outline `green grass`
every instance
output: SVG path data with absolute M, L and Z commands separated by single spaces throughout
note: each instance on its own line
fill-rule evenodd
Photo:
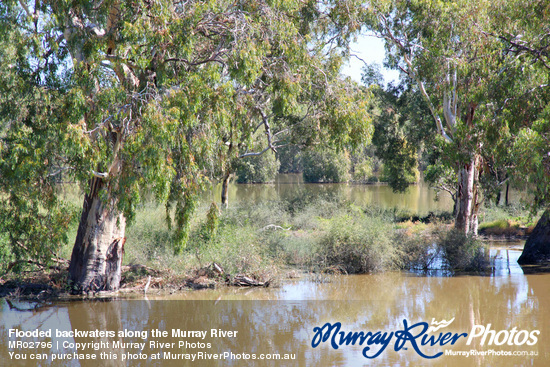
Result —
M 177 274 L 186 274 L 216 262 L 232 275 L 244 273 L 261 278 L 270 277 L 289 267 L 299 268 L 316 272 L 360 273 L 396 269 L 428 269 L 439 263 L 433 259 L 443 255 L 447 267 L 454 269 L 470 269 L 476 265 L 484 265 L 479 260 L 477 247 L 473 243 L 449 234 L 446 228 L 450 226 L 446 213 L 437 213 L 429 217 L 412 220 L 416 215 L 395 209 L 387 209 L 374 206 L 358 206 L 339 196 L 322 195 L 315 197 L 304 192 L 297 192 L 294 197 L 278 201 L 268 201 L 256 204 L 235 204 L 215 215 L 215 224 L 208 221 L 209 203 L 199 205 L 190 225 L 190 235 L 187 246 L 181 254 L 175 256 L 171 234 L 166 223 L 164 206 L 151 201 L 140 204 L 132 225 L 127 226 L 124 265 L 140 264 L 160 270 L 168 269 Z M 483 211 L 482 217 L 493 221 L 481 225 L 480 228 L 508 226 L 511 213 L 523 218 L 527 213 L 525 209 L 496 207 Z M 78 223 L 69 229 L 69 243 L 60 250 L 60 256 L 70 260 Z M 65 200 L 81 207 L 82 194 L 78 188 L 72 187 L 64 190 Z M 472 260 L 467 263 L 459 261 L 463 258 Z
M 213 234 L 206 231 L 209 206 L 204 205 L 199 208 L 191 225 L 191 235 L 186 249 L 179 255 L 174 255 L 170 240 L 170 234 L 164 222 L 164 209 L 151 203 L 140 209 L 134 225 L 127 230 L 126 263 L 131 264 L 142 263 L 148 266 L 161 269 L 170 269 L 177 273 L 183 273 L 208 266 L 214 262 L 222 266 L 226 272 L 233 275 L 244 273 L 260 278 L 268 278 L 280 273 L 281 269 L 296 267 L 315 272 L 361 273 L 397 269 L 428 269 L 436 266 L 435 256 L 442 256 L 446 268 L 470 271 L 477 266 L 486 266 L 480 255 L 478 243 L 451 234 L 448 223 L 439 221 L 427 223 L 399 222 L 403 213 L 397 210 L 374 207 L 360 207 L 340 198 L 302 198 L 283 201 L 264 202 L 256 205 L 235 205 L 221 212 Z
M 527 227 L 535 225 L 542 214 L 543 210 L 538 212 L 533 214 L 533 213 L 528 206 L 520 204 L 515 204 L 507 206 L 502 206 L 488 205 L 481 210 L 479 217 L 480 224 L 479 229 L 492 227 L 503 228 L 509 226 L 504 222 L 511 222 L 521 226 Z

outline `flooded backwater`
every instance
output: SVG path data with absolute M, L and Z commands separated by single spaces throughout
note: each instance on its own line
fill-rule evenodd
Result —
M 338 183 L 320 184 L 304 183 L 301 174 L 279 174 L 273 183 L 265 184 L 243 184 L 229 183 L 228 196 L 230 205 L 237 203 L 242 204 L 274 200 L 284 200 L 293 198 L 301 194 L 308 194 L 314 196 L 337 196 L 351 201 L 358 205 L 372 205 L 387 208 L 397 208 L 421 215 L 425 215 L 431 212 L 452 210 L 452 200 L 449 194 L 442 192 L 438 195 L 435 191 L 422 181 L 416 185 L 411 185 L 405 193 L 394 193 L 390 186 L 382 184 L 367 185 Z M 203 200 L 208 201 L 220 201 L 221 193 L 221 185 L 217 185 L 204 195 Z
M 509 247 L 502 244 L 491 253 L 495 260 L 494 271 L 484 275 L 430 275 L 399 272 L 346 276 L 318 276 L 304 280 L 290 281 L 277 288 L 244 289 L 234 288 L 185 292 L 170 296 L 124 299 L 64 301 L 41 305 L 20 301 L 0 300 L 0 364 L 28 366 L 41 365 L 95 366 L 99 365 L 134 366 L 193 366 L 251 365 L 320 366 L 415 366 L 428 364 L 440 366 L 490 365 L 495 366 L 547 366 L 550 362 L 550 294 L 550 274 L 525 274 L 516 261 L 520 253 L 516 243 Z M 396 352 L 396 333 L 383 352 L 372 360 L 362 356 L 368 340 L 361 345 L 342 345 L 336 350 L 330 344 L 331 337 L 314 348 L 315 327 L 341 322 L 341 331 L 372 333 L 404 330 L 404 319 L 409 326 L 421 322 L 452 320 L 450 325 L 432 334 L 481 334 L 470 341 L 463 335 L 452 345 L 422 345 L 419 338 L 419 352 L 414 350 L 410 341 Z M 119 355 L 118 359 L 86 360 L 42 361 L 38 364 L 30 359 L 17 361 L 10 359 L 9 340 L 53 342 L 35 349 L 22 351 L 29 357 L 31 351 L 48 357 L 75 353 L 78 343 L 106 343 L 93 350 L 93 344 L 84 350 L 98 358 Z M 189 360 L 153 359 L 152 355 L 163 357 L 196 353 L 200 351 L 215 354 L 227 353 L 235 359 L 193 361 Z M 117 332 L 126 330 L 127 335 L 111 337 L 55 336 L 56 331 L 79 331 L 100 330 Z M 14 338 L 9 336 L 9 329 L 32 330 L 54 330 L 51 337 Z M 271 353 L 295 355 L 293 360 L 245 360 L 242 356 Z M 205 331 L 206 337 L 179 334 L 172 336 L 173 331 Z M 235 337 L 212 336 L 212 329 L 235 332 Z M 373 342 L 366 354 L 372 356 L 382 345 Z M 167 337 L 152 336 L 153 330 L 168 331 Z M 474 351 L 475 355 L 465 356 L 447 355 L 458 352 Z M 428 356 L 443 355 L 429 361 L 418 353 Z M 422 327 L 418 327 L 409 331 L 416 336 Z M 492 330 L 497 337 L 489 346 Z M 123 362 L 122 355 L 136 358 Z M 482 338 L 485 331 L 489 332 L 482 344 Z M 521 356 L 503 355 L 520 352 Z M 130 331 L 147 334 L 132 335 Z
M 13 299 L 0 299 L 0 366 L 348 366 L 550 366 L 550 274 L 530 272 L 517 264 L 523 242 L 498 242 L 490 244 L 493 270 L 481 275 L 477 274 L 452 276 L 441 272 L 425 273 L 391 272 L 360 275 L 317 275 L 284 282 L 279 286 L 266 288 L 226 288 L 183 292 L 171 295 L 156 295 L 80 300 L 47 301 L 36 303 Z M 333 191 L 360 203 L 404 208 L 420 214 L 449 208 L 448 197 L 434 203 L 435 192 L 421 185 L 412 187 L 408 194 L 394 195 L 388 186 L 331 185 L 309 186 L 286 177 L 273 185 L 231 185 L 230 200 L 241 202 L 283 198 L 298 186 L 305 190 Z M 347 344 L 340 337 L 351 336 Z M 328 334 L 330 325 L 336 327 Z

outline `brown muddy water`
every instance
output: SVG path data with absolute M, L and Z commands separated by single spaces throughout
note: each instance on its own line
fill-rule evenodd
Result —
M 399 272 L 346 276 L 316 276 L 287 282 L 276 288 L 245 289 L 231 288 L 185 292 L 169 296 L 148 295 L 144 297 L 34 302 L 0 299 L 0 366 L 316 366 L 550 366 L 550 274 L 530 273 L 516 264 L 523 243 L 491 243 L 494 268 L 488 274 L 451 276 L 440 271 L 428 274 Z M 321 185 L 305 185 L 297 175 L 281 175 L 273 185 L 230 185 L 230 203 L 242 203 L 291 198 L 298 190 L 315 194 L 341 195 L 359 204 L 372 204 L 403 209 L 422 215 L 430 211 L 449 210 L 452 204 L 448 196 L 442 195 L 439 201 L 434 201 L 436 193 L 423 184 L 412 186 L 406 194 L 394 194 L 388 186 L 335 184 Z M 218 199 L 220 187 L 216 187 L 205 199 Z M 347 344 L 340 337 L 357 336 L 356 342 Z M 436 329 L 438 322 L 451 321 L 450 325 Z M 338 322 L 342 329 L 327 331 Z
M 291 281 L 277 288 L 247 289 L 225 288 L 213 290 L 192 291 L 170 296 L 155 296 L 101 300 L 79 300 L 37 304 L 23 301 L 0 300 L 0 366 L 222 366 L 360 366 L 364 365 L 385 366 L 550 366 L 550 274 L 527 274 L 516 262 L 522 243 L 501 243 L 490 251 L 495 261 L 493 271 L 483 276 L 471 275 L 450 276 L 436 273 L 430 275 L 401 272 L 347 276 L 318 276 L 304 280 Z M 371 333 L 374 337 L 352 345 L 339 345 L 339 336 L 334 339 L 338 350 L 331 346 L 332 334 L 319 343 L 324 334 L 316 333 L 314 328 L 341 322 L 341 331 Z M 432 347 L 429 340 L 422 344 L 422 325 L 411 326 L 423 322 L 431 326 L 443 320 L 453 320 L 450 326 L 426 333 L 435 337 Z M 15 336 L 15 330 L 52 332 L 51 336 Z M 416 339 L 400 341 L 396 333 L 405 329 L 405 321 L 411 336 L 421 335 Z M 109 331 L 115 335 L 84 336 L 79 334 L 61 334 L 70 332 Z M 292 360 L 259 360 L 272 352 Z M 180 360 L 193 355 L 197 358 L 211 358 L 214 354 L 223 359 Z M 363 354 L 373 357 L 384 345 L 388 345 L 376 358 L 368 359 Z M 470 356 L 448 355 L 457 352 L 470 352 Z M 434 359 L 426 359 L 420 355 L 433 356 L 439 353 L 444 354 Z M 73 359 L 52 361 L 53 356 Z M 459 336 L 452 345 L 452 337 L 464 333 L 469 336 Z M 35 346 L 24 342 L 41 342 Z M 43 358 L 40 362 L 30 358 Z M 386 339 L 379 338 L 385 332 Z M 402 340 L 409 334 L 401 334 Z

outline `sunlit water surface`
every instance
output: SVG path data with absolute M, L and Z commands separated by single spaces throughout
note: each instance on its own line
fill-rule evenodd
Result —
M 491 255 L 494 260 L 493 270 L 483 275 L 468 275 L 452 276 L 437 271 L 429 274 L 400 272 L 346 276 L 314 276 L 304 279 L 284 282 L 280 287 L 248 289 L 224 288 L 214 290 L 188 291 L 170 296 L 149 295 L 145 298 L 117 298 L 105 300 L 82 300 L 40 303 L 0 300 L 0 366 L 66 366 L 226 366 L 270 365 L 277 366 L 417 366 L 429 364 L 440 366 L 550 366 L 550 274 L 527 274 L 517 263 L 523 242 L 507 243 L 491 243 Z M 390 332 L 404 329 L 404 320 L 410 324 L 454 319 L 443 332 L 470 334 L 475 325 L 489 326 L 493 330 L 540 330 L 536 345 L 482 345 L 478 337 L 468 346 L 464 337 L 453 345 L 422 346 L 420 351 L 429 357 L 448 350 L 485 352 L 470 357 L 445 355 L 432 360 L 425 359 L 409 345 L 395 352 L 394 341 L 375 359 L 366 359 L 362 353 L 366 345 L 344 345 L 334 350 L 327 341 L 313 349 L 314 327 L 339 322 L 345 332 Z M 435 192 L 422 184 L 411 187 L 406 194 L 395 194 L 386 186 L 340 185 L 305 185 L 296 175 L 287 175 L 270 185 L 230 185 L 230 202 L 243 203 L 290 197 L 298 190 L 309 190 L 318 194 L 341 195 L 359 204 L 373 204 L 404 209 L 421 214 L 451 208 L 450 197 L 444 196 L 434 202 Z M 56 337 L 19 340 L 52 341 L 51 347 L 20 351 L 9 347 L 9 341 L 17 340 L 7 334 L 13 328 L 24 330 L 131 330 L 148 332 L 146 340 L 137 336 L 114 339 L 125 342 L 146 342 L 143 349 L 112 347 L 88 351 L 98 356 L 102 353 L 118 359 L 50 361 L 14 360 L 9 352 L 58 354 L 74 353 L 70 343 L 64 349 L 63 342 L 114 342 L 109 338 Z M 182 338 L 155 338 L 150 334 L 152 329 L 165 330 L 203 330 L 218 329 L 239 331 L 236 338 L 204 339 L 212 345 L 207 349 L 188 348 L 160 349 L 150 345 L 150 341 L 177 342 Z M 150 355 L 166 351 L 180 353 L 203 351 L 211 353 L 293 353 L 297 359 L 290 361 L 203 360 L 199 362 L 176 360 L 152 360 Z M 534 353 L 538 356 L 491 356 L 490 351 Z M 120 357 L 125 353 L 149 355 L 147 360 L 122 361 Z M 214 200 L 219 197 L 219 187 L 204 198 Z M 197 343 L 202 339 L 188 338 L 188 342 Z M 369 356 L 380 348 L 373 345 Z

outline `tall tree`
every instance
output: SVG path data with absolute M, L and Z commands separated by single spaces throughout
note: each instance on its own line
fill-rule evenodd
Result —
M 227 158 L 219 173 L 222 183 L 221 206 L 227 206 L 228 197 L 227 193 L 229 177 L 234 172 L 239 160 L 261 155 L 269 150 L 276 152 L 280 148 L 291 145 L 301 147 L 322 144 L 337 148 L 354 146 L 368 140 L 372 133 L 368 108 L 370 93 L 349 80 L 341 77 L 340 70 L 349 52 L 349 39 L 360 25 L 359 19 L 360 9 L 353 0 L 330 1 L 319 2 L 309 1 L 300 8 L 301 20 L 295 25 L 299 28 L 294 37 L 301 47 L 307 47 L 307 55 L 299 54 L 302 59 L 292 63 L 273 62 L 265 66 L 253 90 L 244 89 L 233 102 L 236 113 L 237 117 L 229 123 L 222 139 L 224 144 L 220 146 L 220 154 Z M 273 91 L 289 81 L 293 83 L 283 88 L 285 94 L 273 98 Z M 260 130 L 266 138 L 259 141 L 253 136 Z M 243 123 L 240 119 L 246 120 L 247 129 L 242 129 Z
M 492 29 L 484 29 L 484 33 L 502 42 L 502 53 L 508 56 L 504 74 L 508 77 L 503 84 L 508 88 L 505 98 L 501 98 L 498 117 L 508 132 L 509 171 L 511 177 L 521 177 L 526 184 L 524 188 L 532 193 L 532 204 L 533 212 L 541 208 L 545 211 L 526 243 L 522 254 L 517 261 L 522 264 L 532 264 L 550 260 L 550 208 L 550 155 L 548 147 L 550 146 L 550 22 L 550 4 L 546 1 L 536 1 L 527 3 L 519 1 L 500 1 L 493 4 L 495 19 Z
M 75 291 L 113 290 L 119 288 L 126 227 L 132 220 L 143 193 L 153 191 L 157 200 L 168 202 L 167 213 L 173 214 L 175 248 L 180 250 L 187 241 L 189 219 L 193 212 L 198 193 L 209 169 L 227 158 L 227 151 L 219 151 L 220 144 L 228 142 L 227 134 L 249 134 L 262 122 L 270 149 L 269 111 L 289 111 L 307 86 L 298 79 L 309 74 L 312 85 L 324 73 L 301 73 L 304 68 L 316 68 L 320 63 L 310 51 L 308 28 L 314 22 L 325 23 L 316 1 L 286 1 L 131 1 L 68 2 L 55 0 L 28 2 L 21 0 L 0 3 L 0 25 L 3 37 L 0 89 L 1 102 L 0 195 L 5 196 L 0 207 L 12 247 L 18 256 L 40 256 L 46 260 L 66 237 L 66 225 L 72 216 L 58 196 L 60 176 L 77 180 L 86 192 L 69 270 Z M 337 105 L 328 92 L 326 102 L 339 117 L 349 110 L 357 119 L 331 118 L 327 130 L 339 144 L 368 135 L 368 121 L 349 104 Z M 339 3 L 326 9 L 337 10 L 332 21 L 340 19 L 353 27 L 353 19 Z
M 489 23 L 491 19 L 488 9 L 489 2 L 454 1 L 450 2 L 412 1 L 371 1 L 367 3 L 368 23 L 377 34 L 385 39 L 387 48 L 390 53 L 390 64 L 402 69 L 416 85 L 427 104 L 434 120 L 446 160 L 457 176 L 455 228 L 463 232 L 476 234 L 478 226 L 478 212 L 481 201 L 479 177 L 483 162 L 482 157 L 483 135 L 487 125 L 491 123 L 490 112 L 489 85 L 498 73 L 497 65 L 500 61 L 500 43 L 480 32 L 480 27 Z

